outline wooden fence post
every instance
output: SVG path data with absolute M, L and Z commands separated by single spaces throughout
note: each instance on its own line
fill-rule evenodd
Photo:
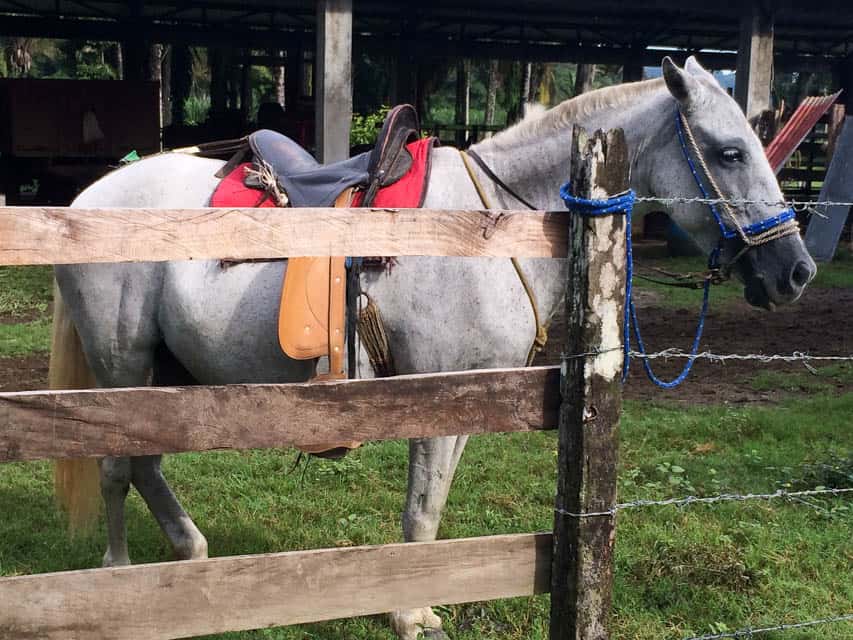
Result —
M 562 364 L 558 470 L 552 574 L 550 640 L 603 640 L 608 638 L 606 626 L 611 607 L 615 516 L 608 515 L 580 517 L 571 515 L 609 511 L 616 502 L 616 470 L 618 447 L 618 426 L 621 408 L 622 331 L 625 287 L 625 217 L 616 214 L 599 217 L 570 216 L 569 225 L 569 270 L 566 300 L 568 331 Z M 598 131 L 590 137 L 583 128 L 575 126 L 570 178 L 575 196 L 603 199 L 628 189 L 629 162 L 623 130 Z

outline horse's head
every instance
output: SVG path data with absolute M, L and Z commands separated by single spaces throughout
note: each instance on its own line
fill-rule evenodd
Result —
M 691 56 L 682 70 L 666 57 L 662 65 L 665 84 L 675 102 L 670 101 L 659 143 L 648 147 L 655 163 L 648 176 L 648 189 L 657 197 L 699 196 L 703 188 L 707 196 L 759 202 L 718 207 L 716 214 L 705 204 L 677 202 L 671 206 L 670 214 L 708 253 L 720 248 L 720 263 L 730 269 L 744 284 L 744 296 L 751 305 L 771 309 L 776 305 L 796 301 L 817 270 L 792 222 L 768 234 L 762 221 L 776 222 L 781 212 L 784 219 L 794 215 L 781 204 L 783 196 L 760 142 L 737 104 L 720 86 L 714 77 Z

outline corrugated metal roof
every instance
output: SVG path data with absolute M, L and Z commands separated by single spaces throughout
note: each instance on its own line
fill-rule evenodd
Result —
M 836 101 L 842 91 L 828 96 L 811 96 L 804 99 L 797 108 L 792 116 L 768 145 L 765 150 L 769 162 L 775 173 L 779 172 L 790 157 L 803 141 L 811 130 Z

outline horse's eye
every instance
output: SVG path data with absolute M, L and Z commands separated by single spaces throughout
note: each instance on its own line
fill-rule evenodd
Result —
M 721 157 L 723 161 L 728 163 L 743 162 L 743 154 L 739 149 L 735 148 L 724 148 L 721 152 Z

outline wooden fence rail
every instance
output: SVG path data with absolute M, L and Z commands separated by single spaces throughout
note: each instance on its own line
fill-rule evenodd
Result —
M 84 209 L 36 207 L 0 207 L 0 264 L 19 265 L 217 259 L 260 259 L 305 256 L 403 256 L 407 255 L 509 257 L 565 257 L 567 214 L 536 211 L 485 211 L 406 209 L 247 208 L 167 209 Z
M 592 521 L 572 515 L 609 506 L 615 499 L 615 451 L 620 401 L 618 382 L 624 226 L 608 217 L 573 222 L 569 256 L 568 214 L 536 212 L 355 209 L 118 209 L 0 208 L 0 265 L 345 255 L 405 255 L 569 258 L 572 267 L 567 304 L 572 325 L 560 373 L 554 368 L 508 369 L 315 384 L 125 389 L 0 394 L 0 461 L 306 445 L 339 440 L 369 440 L 545 429 L 560 425 L 555 534 L 528 534 L 397 545 L 292 552 L 0 578 L 0 638 L 156 640 L 379 613 L 395 609 L 496 599 L 552 591 L 551 640 L 605 640 L 612 579 L 613 518 Z M 604 198 L 627 185 L 627 153 L 622 132 L 590 137 L 576 130 L 572 177 L 587 197 Z
M 400 608 L 415 608 L 441 603 L 450 604 L 546 593 L 550 582 L 551 534 L 520 534 L 432 542 L 303 551 L 76 571 L 0 579 L 0 638 L 54 640 L 162 640 L 207 634 L 381 613 Z
M 151 454 L 186 451 L 282 447 L 354 440 L 359 441 L 549 429 L 556 427 L 559 404 L 559 371 L 554 367 L 539 367 L 524 369 L 485 370 L 442 374 L 422 374 L 380 379 L 301 384 L 140 388 L 0 393 L 0 461 Z

